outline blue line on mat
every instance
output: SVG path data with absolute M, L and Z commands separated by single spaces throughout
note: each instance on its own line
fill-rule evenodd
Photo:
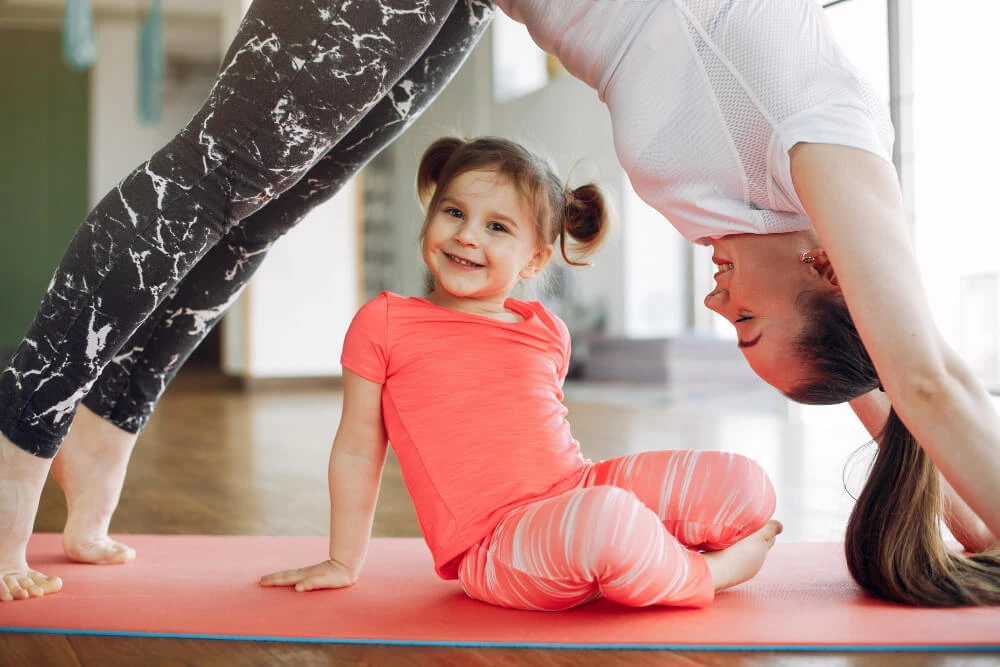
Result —
M 766 644 L 756 645 L 684 644 L 576 644 L 571 643 L 462 641 L 352 639 L 198 634 L 139 632 L 42 628 L 0 627 L 0 632 L 105 636 L 149 638 L 284 642 L 310 644 L 328 644 L 441 647 L 464 648 L 521 648 L 540 649 L 714 651 L 727 652 L 767 651 L 784 652 L 946 652 L 952 653 L 967 652 L 1000 652 L 1000 644 L 970 645 L 815 645 Z

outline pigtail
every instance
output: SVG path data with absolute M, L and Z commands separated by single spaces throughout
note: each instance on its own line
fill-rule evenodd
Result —
M 417 194 L 422 207 L 427 210 L 433 198 L 437 185 L 440 181 L 445 167 L 452 157 L 465 143 L 462 139 L 451 137 L 444 137 L 433 142 L 425 151 L 420 160 L 417 176 Z
M 560 248 L 562 256 L 567 263 L 574 266 L 587 266 L 587 262 L 579 261 L 591 255 L 599 248 L 607 233 L 610 217 L 607 203 L 600 188 L 593 184 L 587 184 L 565 192 L 565 202 L 563 210 L 563 223 L 560 235 Z M 567 235 L 574 240 L 572 258 L 567 251 Z
M 939 471 L 893 409 L 878 439 L 879 452 L 849 520 L 844 544 L 849 571 L 857 583 L 877 597 L 912 605 L 927 606 L 1000 605 L 1000 549 L 966 556 L 951 550 L 944 542 L 941 531 L 942 510 Z M 798 402 L 827 404 L 847 401 L 880 386 L 880 381 L 840 294 L 806 293 L 799 306 L 810 322 L 795 344 L 798 352 L 811 368 L 816 379 L 786 394 Z

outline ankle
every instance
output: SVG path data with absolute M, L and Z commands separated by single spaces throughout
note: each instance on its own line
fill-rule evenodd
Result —
M 20 448 L 0 433 L 0 478 L 7 484 L 12 483 L 21 486 L 26 485 L 30 487 L 37 485 L 40 492 L 52 463 L 52 459 L 36 456 Z

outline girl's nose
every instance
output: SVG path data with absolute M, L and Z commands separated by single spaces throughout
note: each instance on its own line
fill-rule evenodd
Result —
M 465 222 L 456 229 L 455 238 L 460 244 L 473 246 L 478 243 L 478 239 L 472 224 Z

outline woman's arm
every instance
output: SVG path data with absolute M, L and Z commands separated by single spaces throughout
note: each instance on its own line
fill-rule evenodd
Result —
M 351 586 L 357 580 L 369 545 L 373 520 L 387 448 L 387 439 L 382 419 L 381 402 L 382 385 L 367 380 L 344 368 L 344 397 L 341 421 L 335 438 L 329 461 L 329 488 L 331 503 L 329 560 L 312 566 L 274 573 L 261 578 L 261 584 L 267 586 L 294 585 L 298 591 Z
M 993 535 L 983 522 L 969 507 L 941 475 L 942 511 L 945 523 L 953 535 L 967 551 L 976 553 L 1000 547 L 1000 539 Z M 873 439 L 875 439 L 887 421 L 890 408 L 889 400 L 882 391 L 872 391 L 849 402 L 851 407 Z
M 1000 423 L 997 412 L 983 386 L 940 336 L 936 328 L 921 283 L 917 262 L 905 229 L 901 197 L 895 170 L 884 160 L 866 151 L 837 145 L 798 143 L 790 152 L 794 187 L 832 262 L 845 299 L 890 400 L 902 420 L 950 484 L 995 535 L 1000 535 Z

